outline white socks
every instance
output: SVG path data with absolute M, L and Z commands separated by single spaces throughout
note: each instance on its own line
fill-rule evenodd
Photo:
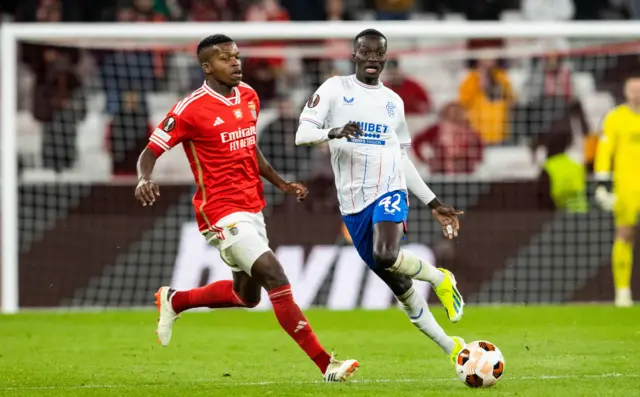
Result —
M 443 281 L 445 276 L 443 272 L 439 270 L 430 263 L 422 259 L 418 258 L 415 254 L 410 251 L 405 250 L 401 250 L 395 263 L 391 268 L 387 269 L 392 272 L 403 274 L 415 279 L 429 282 L 432 286 L 437 287 Z
M 454 341 L 448 336 L 436 321 L 429 309 L 428 305 L 424 298 L 415 289 L 413 285 L 405 294 L 396 297 L 403 309 L 409 317 L 411 322 L 422 332 L 440 346 L 447 355 L 451 354 L 455 345 Z

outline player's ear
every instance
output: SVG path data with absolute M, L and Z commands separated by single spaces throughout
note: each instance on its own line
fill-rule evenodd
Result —
M 355 51 L 353 52 L 352 53 L 352 61 L 355 62 L 356 60 L 356 55 Z
M 212 72 L 210 64 L 207 62 L 202 62 L 201 65 L 202 69 L 205 74 L 210 74 Z

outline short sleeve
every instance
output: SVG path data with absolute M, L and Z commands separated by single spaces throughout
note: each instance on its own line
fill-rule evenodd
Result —
M 192 125 L 187 121 L 184 113 L 179 115 L 176 113 L 175 108 L 169 112 L 162 122 L 160 122 L 151 135 L 147 147 L 155 153 L 158 157 L 166 151 L 183 142 L 192 138 L 194 129 Z
M 404 109 L 404 103 L 400 98 L 400 104 L 398 105 L 399 113 L 398 111 L 399 116 L 399 120 L 398 125 L 396 131 L 397 138 L 401 148 L 404 149 L 411 147 L 411 135 L 408 128 L 408 123 L 407 125 Z
M 334 77 L 325 81 L 308 100 L 305 105 L 300 117 L 300 123 L 304 122 L 308 122 L 313 124 L 320 128 L 324 127 L 331 110 L 332 93 L 336 90 L 332 89 L 336 78 Z

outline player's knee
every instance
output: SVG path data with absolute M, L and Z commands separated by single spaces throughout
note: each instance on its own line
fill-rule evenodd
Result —
M 401 274 L 393 273 L 383 269 L 376 269 L 374 271 L 379 278 L 389 287 L 395 296 L 400 296 L 406 293 L 412 286 L 412 282 L 411 278 Z
M 380 268 L 387 269 L 393 266 L 397 259 L 400 250 L 387 246 L 380 246 L 378 247 L 374 247 L 373 257 L 377 267 Z
M 625 242 L 632 243 L 634 239 L 634 229 L 631 227 L 618 227 L 616 231 L 616 239 L 621 240 Z
M 270 250 L 258 258 L 252 267 L 251 272 L 253 277 L 260 282 L 260 284 L 268 291 L 290 284 L 282 266 L 273 253 Z
M 259 305 L 260 301 L 260 298 L 256 299 L 258 300 L 247 302 L 245 301 L 244 303 L 246 308 L 254 308 Z

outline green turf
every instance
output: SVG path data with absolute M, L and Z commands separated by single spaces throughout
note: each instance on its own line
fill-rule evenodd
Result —
M 0 316 L 0 395 L 49 396 L 263 396 L 344 395 L 369 396 L 635 396 L 640 395 L 640 365 L 636 354 L 640 349 L 640 308 L 623 309 L 601 306 L 568 306 L 564 307 L 468 307 L 464 318 L 458 325 L 449 324 L 438 308 L 436 317 L 449 333 L 471 340 L 488 339 L 499 346 L 506 358 L 505 376 L 494 389 L 471 390 L 455 379 L 454 370 L 437 347 L 410 325 L 403 313 L 396 310 L 377 312 L 334 312 L 311 310 L 307 314 L 322 342 L 328 349 L 335 348 L 341 358 L 356 357 L 362 364 L 352 384 L 323 384 L 315 367 L 279 327 L 271 312 L 249 313 L 242 310 L 187 313 L 177 322 L 171 347 L 163 348 L 156 342 L 154 332 L 156 314 L 152 312 L 56 313 L 26 313 L 13 316 Z

